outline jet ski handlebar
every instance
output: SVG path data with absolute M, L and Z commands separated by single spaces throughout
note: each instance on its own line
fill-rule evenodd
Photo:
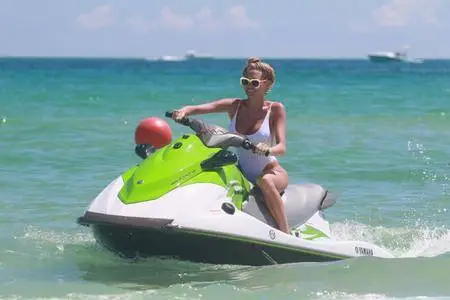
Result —
M 199 134 L 204 127 L 205 129 L 205 124 L 201 121 L 196 119 L 187 117 L 184 117 L 179 120 L 174 120 L 178 123 L 189 127 L 195 132 Z M 254 152 L 257 150 L 257 146 L 251 142 L 248 138 L 244 137 L 243 136 L 243 141 L 241 145 L 240 146 L 245 149 L 250 150 Z M 173 112 L 171 112 L 167 111 L 166 113 L 165 111 L 165 117 L 170 118 L 172 118 L 173 114 Z M 268 150 L 263 154 L 267 157 L 270 154 Z
M 186 126 L 190 126 L 191 122 L 190 118 L 188 117 L 183 117 L 183 118 L 177 121 L 178 120 L 175 120 L 176 122 Z M 167 111 L 166 113 L 165 111 L 165 117 L 170 118 L 172 118 L 173 114 L 173 112 L 171 112 Z

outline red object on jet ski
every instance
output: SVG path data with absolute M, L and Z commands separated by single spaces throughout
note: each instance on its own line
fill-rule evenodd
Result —
M 170 127 L 167 122 L 157 117 L 149 117 L 141 120 L 135 131 L 135 140 L 136 144 L 150 144 L 156 148 L 160 148 L 170 143 L 172 138 L 172 132 Z

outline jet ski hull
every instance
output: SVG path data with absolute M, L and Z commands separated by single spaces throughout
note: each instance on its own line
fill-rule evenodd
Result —
M 78 218 L 80 224 L 89 225 L 92 229 L 95 239 L 105 248 L 126 258 L 145 257 L 153 257 L 170 258 L 195 262 L 217 264 L 250 265 L 257 266 L 275 264 L 301 262 L 323 262 L 344 259 L 348 257 L 324 253 L 263 241 L 253 240 L 236 236 L 167 226 L 173 220 L 167 219 L 154 219 L 140 220 L 141 226 L 137 223 L 131 224 L 131 222 L 139 221 L 128 218 L 118 222 L 108 221 L 90 221 L 85 217 Z

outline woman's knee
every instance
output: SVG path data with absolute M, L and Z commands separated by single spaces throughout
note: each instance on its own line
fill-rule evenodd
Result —
M 264 174 L 259 178 L 258 182 L 258 186 L 263 190 L 275 189 L 276 187 L 274 182 L 273 175 L 269 174 Z

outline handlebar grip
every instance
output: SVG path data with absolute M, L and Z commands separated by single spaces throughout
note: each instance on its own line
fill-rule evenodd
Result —
M 183 125 L 188 126 L 190 125 L 191 121 L 188 117 L 184 117 L 178 121 L 177 122 Z
M 250 150 L 254 152 L 256 149 L 256 145 L 253 144 L 250 140 L 246 139 L 242 144 L 242 147 L 247 150 Z M 264 153 L 264 157 L 265 155 L 266 157 L 270 155 L 270 150 L 268 150 Z
M 176 122 L 186 126 L 189 126 L 191 122 L 191 120 L 187 117 L 183 117 L 183 118 L 177 121 Z M 170 118 L 174 117 L 173 116 L 173 111 L 171 112 L 167 111 L 166 113 L 165 111 L 165 117 Z
M 256 147 L 255 146 L 250 140 L 246 139 L 242 144 L 242 147 L 247 150 L 255 150 Z

